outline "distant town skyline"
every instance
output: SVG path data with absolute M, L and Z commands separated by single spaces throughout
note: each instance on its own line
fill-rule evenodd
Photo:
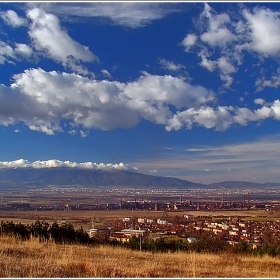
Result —
M 1 70 L 0 85 L 0 167 L 44 167 L 65 166 L 131 170 L 153 175 L 174 177 L 198 183 L 212 183 L 230 180 L 260 182 L 280 182 L 280 100 L 279 96 L 280 74 L 280 3 L 244 2 L 240 3 L 198 2 L 59 2 L 2 2 L 0 6 L 0 64 Z

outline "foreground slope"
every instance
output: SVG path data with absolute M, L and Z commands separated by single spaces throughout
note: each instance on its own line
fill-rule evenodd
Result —
M 0 277 L 5 278 L 128 278 L 193 278 L 216 278 L 220 277 L 225 278 L 275 278 L 279 277 L 280 265 L 280 259 L 266 256 L 262 257 L 257 257 L 232 254 L 220 254 L 220 255 L 196 253 L 191 252 L 187 253 L 157 253 L 134 251 L 127 249 L 116 247 L 115 248 L 103 246 L 60 245 L 52 243 L 40 243 L 36 240 L 21 242 L 13 238 L 0 237 Z

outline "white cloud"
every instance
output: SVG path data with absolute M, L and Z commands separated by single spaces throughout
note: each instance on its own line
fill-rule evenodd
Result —
M 16 43 L 15 45 L 16 47 L 14 48 L 9 45 L 6 43 L 0 40 L 0 64 L 4 64 L 6 62 L 10 63 L 14 63 L 23 57 L 28 58 L 31 56 L 33 51 L 32 50 L 28 45 L 24 44 L 20 44 Z
M 11 10 L 8 10 L 8 11 L 0 13 L 1 17 L 5 22 L 7 24 L 15 28 L 18 27 L 23 26 L 27 24 L 27 21 L 23 18 L 18 16 L 18 15 L 15 11 Z
M 57 17 L 52 14 L 46 13 L 42 10 L 35 8 L 27 12 L 27 16 L 32 22 L 28 33 L 32 41 L 34 48 L 42 54 L 60 63 L 64 66 L 81 73 L 85 70 L 78 64 L 81 62 L 87 62 L 98 61 L 98 59 L 87 47 L 82 45 L 75 41 L 61 28 L 60 23 Z
M 76 135 L 77 133 L 77 131 L 73 129 L 73 130 L 68 131 L 68 134 L 72 135 Z
M 271 77 L 269 80 L 266 80 L 265 77 L 260 77 L 256 80 L 255 85 L 257 89 L 255 90 L 258 92 L 262 90 L 266 87 L 268 87 L 277 88 L 280 84 L 280 68 L 278 67 L 276 71 Z
M 228 30 L 224 28 L 219 28 L 221 29 L 213 30 L 212 30 L 201 35 L 200 39 L 205 42 L 214 47 L 219 46 L 219 47 L 223 47 L 227 45 L 226 44 L 234 40 L 235 38 L 235 36 Z
M 216 108 L 202 106 L 200 109 L 195 109 L 191 108 L 177 113 L 172 116 L 168 121 L 166 128 L 168 131 L 181 129 L 184 127 L 191 130 L 193 126 L 196 125 L 202 126 L 209 129 L 214 128 L 219 131 L 223 131 L 227 129 L 234 124 L 238 124 L 242 126 L 246 126 L 250 122 L 260 122 L 268 118 L 273 118 L 280 121 L 280 100 L 275 100 L 270 107 L 264 106 L 259 109 L 253 111 L 247 108 L 235 108 L 231 106 L 219 106 Z
M 259 8 L 255 8 L 252 14 L 247 10 L 243 11 L 244 16 L 247 21 L 246 23 L 248 28 L 247 32 L 250 37 L 250 41 L 243 46 L 249 50 L 253 50 L 265 56 L 280 57 L 280 13 L 272 11 L 269 9 Z
M 104 74 L 103 75 L 109 78 L 113 78 L 112 77 L 108 70 L 104 69 L 103 69 L 100 71 Z
M 220 57 L 217 62 L 217 64 L 223 74 L 230 74 L 234 72 L 236 72 L 236 68 L 230 63 L 226 57 Z
M 89 135 L 89 131 L 84 131 L 80 130 L 80 134 L 82 138 L 84 138 L 88 136 Z
M 265 100 L 260 98 L 256 99 L 254 101 L 255 104 L 262 105 L 265 103 Z
M 191 152 L 204 152 L 209 150 L 205 148 L 189 148 L 184 151 Z
M 2 41 L 0 39 L 0 64 L 4 64 L 9 58 L 15 58 L 15 56 L 13 48 Z
M 181 44 L 185 47 L 185 51 L 188 52 L 192 46 L 194 46 L 197 41 L 197 36 L 194 34 L 188 34 L 184 39 Z
M 226 25 L 230 23 L 230 19 L 228 15 L 225 13 L 218 15 L 214 14 L 213 12 L 214 12 L 209 5 L 205 3 L 204 11 L 203 11 L 201 16 L 205 16 L 208 20 L 208 30 L 200 36 L 201 41 L 205 42 L 212 46 L 213 47 L 219 46 L 220 47 L 224 47 L 230 42 L 234 41 L 237 37 L 229 31 L 226 27 Z
M 250 122 L 259 122 L 271 117 L 280 121 L 280 101 L 276 100 L 270 104 L 253 111 L 246 108 L 235 108 L 231 106 L 222 106 L 212 107 L 211 105 L 215 100 L 215 93 L 200 86 L 192 86 L 183 79 L 170 76 L 161 76 L 146 74 L 134 81 L 126 83 L 104 80 L 100 81 L 75 74 L 53 72 L 46 72 L 41 69 L 30 69 L 22 73 L 14 76 L 14 83 L 9 87 L 2 85 L 0 89 L 0 124 L 9 125 L 21 122 L 25 123 L 31 130 L 39 131 L 51 135 L 62 131 L 61 122 L 66 121 L 71 121 L 72 127 L 70 134 L 74 134 L 75 127 L 82 126 L 82 137 L 88 134 L 84 131 L 94 128 L 105 130 L 109 130 L 117 128 L 128 128 L 136 126 L 143 119 L 158 124 L 164 125 L 167 131 L 185 128 L 190 129 L 195 125 L 201 126 L 209 129 L 213 128 L 222 131 L 235 124 L 246 125 Z M 176 112 L 172 111 L 175 107 Z
M 145 74 L 135 81 L 127 83 L 103 80 L 99 81 L 74 74 L 51 72 L 46 72 L 41 69 L 30 69 L 22 73 L 14 76 L 14 82 L 10 87 L 0 86 L 0 124 L 7 125 L 22 121 L 31 129 L 52 135 L 57 131 L 61 131 L 60 122 L 64 120 L 71 120 L 74 126 L 82 125 L 85 129 L 96 128 L 106 130 L 117 128 L 125 128 L 134 127 L 142 118 L 158 124 L 166 125 L 172 113 L 169 107 L 171 105 L 178 109 L 183 108 L 198 107 L 215 99 L 215 93 L 200 86 L 192 86 L 181 78 L 177 78 L 170 76 L 156 76 Z
M 198 57 L 201 57 L 200 65 L 212 72 L 214 69 L 218 69 L 220 73 L 220 77 L 226 87 L 230 87 L 234 81 L 233 74 L 239 70 L 238 66 L 242 64 L 245 50 L 247 55 L 253 55 L 258 54 L 260 63 L 267 56 L 279 62 L 280 52 L 280 13 L 264 8 L 258 7 L 249 12 L 249 9 L 241 8 L 241 13 L 231 14 L 231 17 L 226 13 L 219 14 L 206 3 L 204 9 L 197 20 L 198 31 L 190 34 L 187 34 L 182 43 L 188 52 L 191 47 L 193 52 L 196 52 Z M 256 81 L 257 92 L 261 90 L 265 87 L 279 87 L 279 73 L 277 73 L 270 78 L 272 79 L 258 78 Z
M 116 164 L 109 163 L 107 164 L 101 163 L 99 164 L 91 162 L 84 162 L 80 163 L 68 161 L 62 161 L 54 159 L 50 160 L 42 161 L 37 161 L 31 162 L 27 160 L 21 159 L 13 161 L 0 161 L 0 168 L 52 168 L 61 167 L 78 168 L 82 169 L 103 170 L 118 170 L 137 171 L 138 169 L 127 164 L 122 163 Z
M 33 51 L 32 52 L 32 48 L 25 44 L 16 43 L 15 53 L 20 55 L 24 57 L 29 57 L 31 56 Z
M 275 100 L 272 105 L 271 107 L 272 113 L 273 114 L 275 119 L 280 120 L 280 102 L 279 100 Z
M 143 27 L 150 23 L 151 21 L 160 19 L 171 13 L 178 12 L 178 10 L 172 8 L 171 6 L 164 3 L 154 3 L 128 2 L 108 3 L 105 2 L 101 3 L 93 3 L 95 2 L 87 3 L 50 3 L 28 3 L 31 7 L 35 6 L 57 15 L 65 15 L 83 17 L 98 17 L 110 19 L 115 25 L 119 25 L 134 28 Z
M 201 66 L 212 72 L 216 67 L 217 62 L 216 61 L 212 61 L 208 59 L 207 58 L 205 55 L 202 54 L 200 55 L 202 60 L 200 64 Z
M 163 68 L 168 70 L 173 71 L 175 72 L 185 68 L 186 67 L 180 64 L 175 64 L 174 62 L 166 60 L 167 59 L 159 59 L 159 63 L 162 67 Z

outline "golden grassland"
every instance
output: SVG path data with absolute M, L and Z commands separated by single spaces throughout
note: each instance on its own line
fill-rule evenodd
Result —
M 280 258 L 274 258 L 266 256 L 259 257 L 225 254 L 220 255 L 196 253 L 191 252 L 187 253 L 157 253 L 134 251 L 125 248 L 102 246 L 58 245 L 51 242 L 45 243 L 41 243 L 34 239 L 30 241 L 21 241 L 11 238 L 2 236 L 0 239 L 0 277 L 3 278 L 73 278 L 124 278 L 128 277 L 135 278 L 246 278 L 276 278 L 280 277 Z

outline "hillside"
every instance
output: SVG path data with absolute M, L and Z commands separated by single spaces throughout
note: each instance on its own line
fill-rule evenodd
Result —
M 36 240 L 21 242 L 13 238 L 0 237 L 0 260 L 1 264 L 0 277 L 5 278 L 120 278 L 227 278 L 275 278 L 279 277 L 280 264 L 279 258 L 275 258 L 267 256 L 259 257 L 249 256 L 234 254 L 218 254 L 187 252 L 163 253 L 158 253 L 134 251 L 123 248 L 107 246 L 96 246 L 92 247 L 79 245 L 62 245 L 51 243 L 39 242 Z

